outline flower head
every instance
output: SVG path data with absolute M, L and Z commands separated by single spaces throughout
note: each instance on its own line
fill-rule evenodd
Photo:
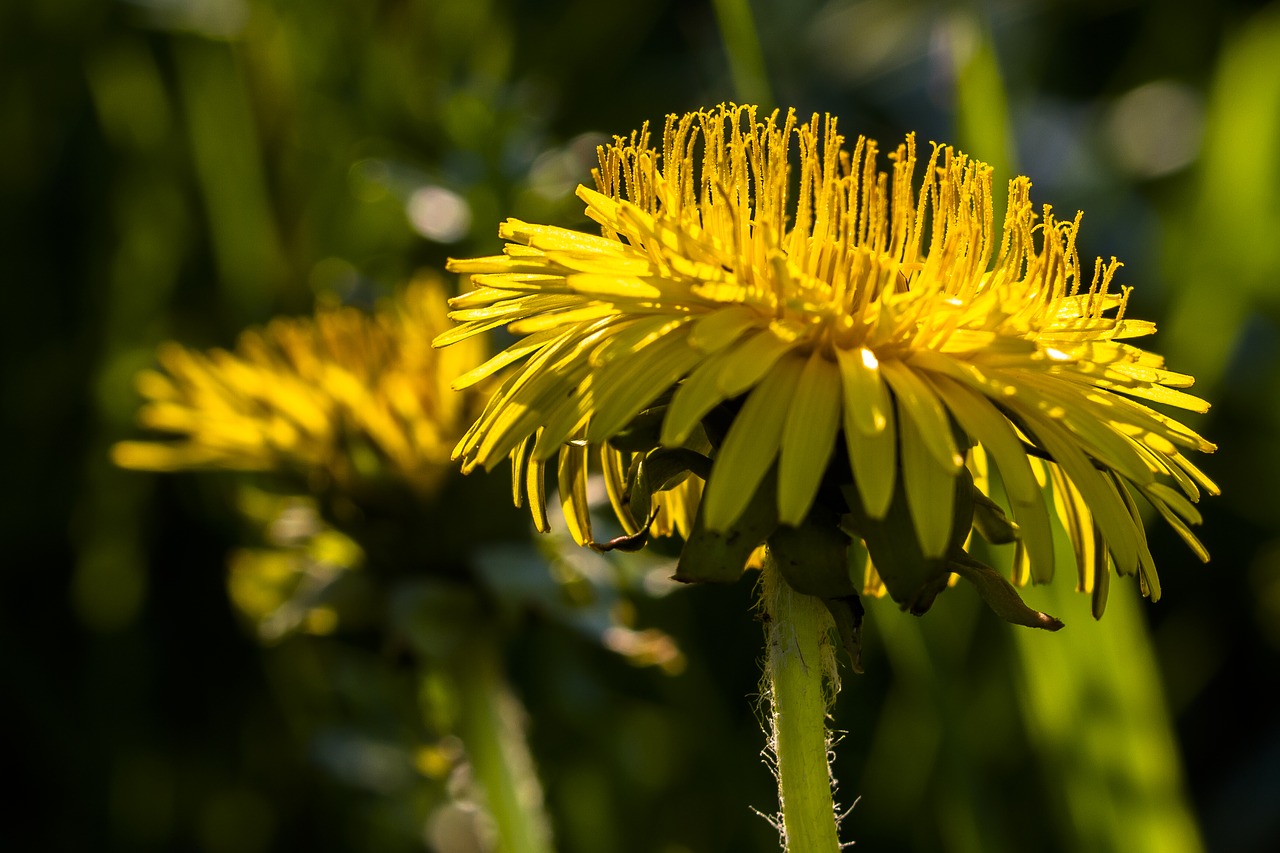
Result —
M 587 454 L 598 447 L 617 514 L 630 534 L 645 527 L 653 492 L 706 477 L 705 490 L 676 500 L 685 531 L 744 532 L 756 544 L 834 507 L 844 533 L 867 544 L 872 564 L 867 585 L 922 613 L 952 571 L 974 580 L 990 602 L 1007 594 L 963 549 L 971 530 L 1019 543 L 1015 580 L 1048 580 L 1054 566 L 1046 487 L 1076 549 L 1082 587 L 1095 592 L 1095 612 L 1102 612 L 1108 567 L 1140 577 L 1144 593 L 1160 595 L 1136 499 L 1147 500 L 1203 558 L 1208 557 L 1187 526 L 1201 520 L 1193 502 L 1217 488 L 1184 454 L 1215 447 L 1149 402 L 1204 412 L 1208 404 L 1182 391 L 1193 379 L 1165 369 L 1162 358 L 1126 342 L 1153 333 L 1153 324 L 1124 316 L 1129 290 L 1114 287 L 1118 261 L 1082 267 L 1075 243 L 1081 219 L 1059 220 L 1047 205 L 1037 214 L 1026 177 L 1011 180 L 1002 230 L 994 228 L 991 168 L 948 147 L 933 144 L 922 171 L 911 135 L 882 161 L 877 143 L 860 137 L 849 151 L 833 117 L 798 122 L 793 111 L 760 118 L 752 107 L 724 107 L 667 119 L 658 151 L 646 129 L 601 148 L 595 188 L 577 190 L 601 236 L 508 220 L 499 229 L 508 246 L 501 256 L 451 262 L 451 270 L 473 274 L 474 289 L 452 300 L 452 318 L 462 324 L 435 340 L 442 347 L 504 325 L 520 339 L 456 384 L 457 388 L 517 364 L 454 451 L 466 470 L 513 458 L 518 501 L 527 482 L 541 487 L 541 466 L 557 454 L 565 512 L 579 542 L 591 541 L 584 495 Z M 638 464 L 651 468 L 639 513 L 634 502 Z M 1004 494 L 1013 522 L 990 496 Z M 994 461 L 1002 489 L 987 475 Z
M 368 629 L 377 618 L 402 635 L 426 605 L 451 614 L 438 631 L 467 630 L 484 623 L 468 589 L 455 583 L 464 564 L 468 582 L 487 602 L 501 595 L 555 616 L 636 664 L 677 671 L 684 663 L 677 645 L 661 630 L 634 628 L 619 589 L 598 581 L 609 576 L 597 568 L 583 573 L 559 558 L 555 541 L 543 551 L 551 558 L 553 584 L 508 584 L 502 572 L 512 559 L 487 556 L 466 533 L 452 534 L 469 510 L 466 499 L 428 504 L 407 497 L 436 499 L 452 469 L 449 452 L 477 412 L 477 394 L 458 395 L 448 386 L 483 363 L 486 351 L 479 337 L 444 352 L 431 346 L 432 337 L 448 329 L 444 283 L 438 274 L 425 272 L 371 312 L 324 302 L 309 318 L 279 318 L 241 335 L 234 350 L 195 351 L 170 341 L 158 350 L 160 369 L 142 371 L 137 385 L 145 401 L 137 417 L 142 426 L 167 435 L 150 440 L 120 442 L 112 448 L 113 461 L 126 468 L 156 471 L 215 469 L 301 477 L 293 495 L 242 482 L 236 503 L 254 544 L 232 552 L 227 586 L 232 600 L 264 643 L 297 633 L 330 634 L 341 628 Z M 383 595 L 392 602 L 390 618 L 369 603 Z M 351 578 L 365 565 L 375 568 L 356 583 Z M 423 585 L 425 574 L 443 583 Z
M 431 337 L 446 328 L 444 286 L 437 275 L 423 275 L 372 315 L 351 307 L 321 305 L 314 318 L 274 319 L 264 328 L 243 332 L 234 351 L 196 352 L 175 343 L 164 344 L 157 353 L 161 369 L 141 372 L 137 385 L 145 401 L 138 418 L 140 425 L 172 436 L 161 440 L 119 443 L 113 449 L 113 460 L 125 467 L 159 471 L 205 468 L 298 473 L 317 487 L 348 487 L 355 481 L 389 472 L 421 494 L 431 493 L 447 474 L 450 449 L 471 415 L 470 400 L 449 391 L 449 382 L 484 360 L 483 342 L 478 340 L 456 351 L 439 352 L 430 345 Z

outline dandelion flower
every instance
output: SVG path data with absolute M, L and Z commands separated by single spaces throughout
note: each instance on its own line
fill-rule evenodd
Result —
M 451 392 L 449 382 L 482 362 L 485 354 L 479 339 L 456 351 L 439 352 L 431 346 L 431 337 L 447 328 L 444 286 L 437 275 L 423 275 L 371 315 L 349 306 L 321 305 L 314 318 L 277 318 L 263 328 L 243 332 L 234 351 L 195 352 L 175 343 L 164 344 L 157 353 L 161 369 L 141 372 L 137 385 L 145 401 L 137 419 L 142 426 L 171 436 L 164 439 L 116 444 L 112 458 L 123 467 L 160 471 L 205 468 L 299 473 L 314 487 L 349 487 L 358 480 L 390 473 L 424 495 L 433 492 L 448 473 L 450 449 L 472 415 L 471 399 Z
M 964 551 L 971 531 L 1018 543 L 1014 581 L 1046 581 L 1054 570 L 1050 503 L 1072 539 L 1082 588 L 1093 592 L 1095 613 L 1102 613 L 1108 571 L 1139 576 L 1142 590 L 1155 600 L 1160 590 L 1136 499 L 1154 506 L 1203 560 L 1208 555 L 1188 527 L 1201 521 L 1194 502 L 1217 488 L 1185 455 L 1215 446 L 1150 403 L 1204 413 L 1207 403 L 1183 391 L 1193 378 L 1167 370 L 1161 357 L 1127 342 L 1154 332 L 1154 324 L 1125 316 L 1129 289 L 1116 287 L 1117 260 L 1083 267 L 1076 246 L 1081 217 L 1061 221 L 1046 204 L 1037 214 L 1024 176 L 1010 181 L 1003 227 L 995 228 L 990 166 L 937 144 L 922 158 L 912 135 L 888 154 L 885 171 L 876 141 L 859 137 L 849 150 L 832 117 L 799 122 L 793 112 L 759 117 L 755 108 L 730 106 L 666 119 L 659 151 L 645 129 L 600 148 L 594 188 L 577 189 L 600 236 L 508 219 L 499 229 L 507 244 L 501 256 L 451 261 L 450 270 L 471 274 L 475 288 L 450 302 L 457 327 L 435 339 L 443 347 L 505 325 L 519 340 L 454 384 L 460 388 L 515 365 L 454 451 L 466 471 L 512 458 L 517 503 L 527 497 L 540 517 L 542 469 L 555 455 L 569 527 L 580 542 L 592 542 L 584 496 L 589 457 L 598 453 L 615 510 L 628 534 L 643 534 L 653 494 L 676 482 L 685 492 L 665 508 L 683 527 L 759 543 L 809 526 L 814 514 L 834 509 L 844 535 L 865 541 L 871 557 L 866 590 L 887 590 L 903 606 L 922 613 L 954 571 L 969 579 L 1006 618 L 1052 628 L 1005 601 L 1013 589 Z M 636 467 L 647 462 L 652 471 L 637 512 Z

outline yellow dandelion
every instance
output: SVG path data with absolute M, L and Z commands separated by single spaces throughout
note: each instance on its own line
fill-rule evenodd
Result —
M 314 487 L 350 487 L 356 480 L 389 473 L 423 495 L 432 493 L 447 473 L 451 448 L 472 416 L 471 400 L 450 391 L 450 382 L 484 360 L 483 342 L 478 340 L 456 351 L 440 352 L 431 346 L 432 337 L 448 327 L 444 287 L 438 275 L 424 274 L 371 315 L 349 306 L 321 305 L 313 318 L 277 318 L 263 328 L 243 332 L 234 351 L 196 352 L 173 342 L 162 345 L 157 354 L 160 369 L 144 371 L 136 383 L 145 401 L 137 419 L 143 427 L 168 435 L 164 439 L 122 442 L 113 447 L 113 459 L 123 467 L 159 471 L 206 468 L 299 473 Z
M 1139 576 L 1144 594 L 1160 596 L 1137 499 L 1152 505 L 1204 560 L 1208 555 L 1191 531 L 1200 492 L 1218 489 L 1185 455 L 1215 446 L 1150 403 L 1204 412 L 1208 404 L 1184 392 L 1193 378 L 1166 369 L 1162 358 L 1127 342 L 1154 332 L 1153 324 L 1125 316 L 1129 290 L 1115 286 L 1118 261 L 1082 267 L 1076 245 L 1081 216 L 1060 221 L 1046 204 L 1037 214 L 1027 177 L 1011 180 L 1003 228 L 994 228 L 991 168 L 947 146 L 932 145 L 921 174 L 914 136 L 896 147 L 882 172 L 877 142 L 860 137 L 849 151 L 833 117 L 798 122 L 793 111 L 760 119 L 755 108 L 730 106 L 666 119 L 659 151 L 645 129 L 600 148 L 596 187 L 577 190 L 600 236 L 508 219 L 499 230 L 507 244 L 501 256 L 451 261 L 450 270 L 472 274 L 474 289 L 450 301 L 457 327 L 435 339 L 443 347 L 505 325 L 519 340 L 457 382 L 461 388 L 516 364 L 454 451 L 465 471 L 512 458 L 517 502 L 527 498 L 542 516 L 542 467 L 557 455 L 561 498 L 575 539 L 592 542 L 584 495 L 589 457 L 598 454 L 615 510 L 628 534 L 643 535 L 656 492 L 682 527 L 737 540 L 733 562 L 771 536 L 784 543 L 793 527 L 810 531 L 814 514 L 835 512 L 841 531 L 864 541 L 872 559 L 866 589 L 887 590 L 903 606 L 922 613 L 953 571 L 971 580 L 1007 619 L 1057 627 L 1004 601 L 1013 590 L 963 550 L 970 531 L 1019 543 L 1014 580 L 1048 580 L 1054 568 L 1049 503 L 1055 506 L 1076 550 L 1080 582 L 1101 614 L 1108 570 Z

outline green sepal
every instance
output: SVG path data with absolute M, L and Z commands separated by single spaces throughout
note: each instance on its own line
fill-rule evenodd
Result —
M 839 527 L 839 519 L 835 513 L 819 505 L 815 505 L 801 526 L 779 525 L 768 538 L 767 544 L 774 561 L 786 583 L 797 592 L 825 599 L 856 595 L 857 591 L 848 571 L 848 555 L 850 539 Z
M 974 559 L 964 552 L 960 551 L 949 560 L 949 568 L 974 585 L 985 602 L 996 614 L 1010 623 L 1057 632 L 1064 624 L 1054 617 L 1031 608 L 1024 602 L 1012 584 L 996 570 Z
M 655 493 L 674 486 L 691 474 L 704 479 L 709 475 L 711 463 L 708 458 L 694 451 L 683 448 L 657 449 L 636 456 L 629 468 L 626 500 L 628 509 L 640 529 L 634 534 L 619 536 L 604 542 L 589 542 L 589 547 L 600 553 L 612 551 L 632 552 L 641 550 L 648 542 L 649 531 L 657 515 L 657 510 L 652 507 L 652 498 Z
M 634 552 L 642 550 L 648 542 L 650 528 L 657 515 L 656 510 L 647 520 L 645 524 L 634 534 L 618 536 L 603 542 L 592 541 L 587 544 L 591 549 L 599 553 L 606 553 L 611 551 Z
M 904 484 L 900 473 L 889 509 L 883 519 L 872 519 L 865 514 L 860 496 L 850 483 L 842 486 L 849 513 L 842 519 L 848 530 L 865 542 L 873 564 L 894 601 L 914 615 L 922 615 L 929 610 L 937 596 L 946 588 L 950 571 L 947 558 L 926 558 L 920 546 L 907 503 Z M 972 478 L 966 468 L 961 468 L 955 478 L 955 500 L 948 554 L 960 551 L 972 525 L 974 508 L 974 488 Z
M 768 538 L 767 545 L 772 560 L 784 582 L 797 592 L 820 598 L 835 622 L 839 639 L 854 672 L 861 673 L 861 629 L 864 611 L 849 569 L 850 538 L 840 528 L 837 514 L 821 504 L 816 504 L 799 528 L 780 524 Z
M 855 594 L 833 598 L 821 599 L 833 618 L 841 644 L 849 659 L 853 672 L 863 674 L 861 662 L 861 632 L 864 614 L 864 609 L 859 596 Z
M 972 490 L 973 504 L 973 528 L 990 544 L 1008 544 L 1014 542 L 1019 538 L 1017 525 L 1008 517 L 1000 506 L 974 486 Z
M 635 416 L 623 429 L 611 436 L 607 441 L 619 451 L 644 452 L 659 446 L 662 426 L 667 410 L 666 402 L 671 395 L 668 394 Z
M 693 528 L 681 552 L 673 579 L 686 583 L 733 583 L 739 579 L 752 552 L 770 536 L 778 526 L 776 500 L 776 464 L 760 484 L 747 507 L 728 531 L 721 533 L 708 530 L 705 524 L 705 501 L 700 503 Z
M 633 518 L 639 525 L 652 514 L 652 496 L 658 492 L 676 485 L 691 473 L 705 481 L 710 472 L 711 462 L 706 456 L 685 448 L 659 448 L 643 455 L 637 465 L 632 469 L 634 473 L 630 485 L 628 503 Z

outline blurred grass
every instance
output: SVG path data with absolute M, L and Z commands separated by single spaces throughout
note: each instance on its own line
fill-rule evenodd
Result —
M 1047 588 L 1026 594 L 1033 607 L 1056 615 L 1077 614 L 1063 631 L 1049 635 L 1034 631 L 1011 631 L 1014 644 L 1019 705 L 1050 800 L 1055 832 L 1064 850 L 1196 853 L 1203 850 L 1196 821 L 1187 806 L 1179 756 L 1148 631 L 1138 611 L 1140 597 L 1134 581 L 1115 578 L 1104 617 L 1096 623 L 1086 617 L 1085 597 L 1071 588 L 1075 557 L 1063 531 L 1055 526 L 1056 578 Z M 1018 173 L 1005 91 L 992 42 L 977 24 L 966 28 L 967 46 L 957 74 L 957 128 L 961 144 L 990 161 L 999 176 Z M 995 565 L 1008 574 L 1012 555 L 995 556 Z
M 714 6 L 738 101 L 744 104 L 756 104 L 766 113 L 778 106 L 774 100 L 765 66 L 763 50 L 748 0 L 713 0 Z
M 1228 373 L 1234 362 L 1248 357 L 1239 339 L 1251 314 L 1262 311 L 1274 314 L 1280 246 L 1274 236 L 1280 232 L 1280 166 L 1273 154 L 1280 141 L 1280 74 L 1275 63 L 1280 46 L 1280 10 L 1273 6 L 1238 28 L 1225 43 L 1208 92 L 1204 141 L 1195 184 L 1182 214 L 1174 218 L 1165 248 L 1166 268 L 1176 292 L 1164 338 L 1209 392 L 1236 380 Z

